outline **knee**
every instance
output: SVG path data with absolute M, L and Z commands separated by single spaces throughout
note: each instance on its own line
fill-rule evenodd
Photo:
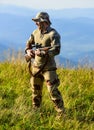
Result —
M 47 84 L 48 90 L 50 93 L 54 93 L 54 91 L 56 91 L 58 87 L 60 84 L 60 83 L 59 79 L 55 79 L 55 80 L 51 82 L 50 80 L 47 80 Z
M 47 86 L 55 86 L 53 85 L 59 86 L 60 84 L 60 80 L 58 79 L 54 79 L 53 81 L 49 80 L 46 81 Z

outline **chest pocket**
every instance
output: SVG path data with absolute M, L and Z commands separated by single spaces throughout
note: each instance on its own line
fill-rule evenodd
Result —
M 41 34 L 42 35 L 38 34 L 36 35 L 35 38 L 35 43 L 41 44 L 43 46 L 51 46 L 51 40 L 49 34 L 48 33 L 43 35 Z

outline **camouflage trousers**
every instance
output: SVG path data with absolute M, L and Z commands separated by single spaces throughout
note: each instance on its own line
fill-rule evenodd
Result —
M 42 95 L 43 83 L 45 80 L 47 87 L 48 91 L 50 95 L 50 97 L 54 104 L 55 108 L 57 112 L 63 112 L 64 110 L 64 104 L 60 91 L 59 92 L 58 87 L 60 83 L 60 82 L 57 75 L 55 70 L 53 71 L 48 71 L 42 72 L 36 76 L 34 77 L 32 76 L 30 81 L 32 90 L 32 101 L 33 107 L 40 107 L 42 100 Z M 33 73 L 36 73 L 38 70 L 37 69 L 33 69 Z

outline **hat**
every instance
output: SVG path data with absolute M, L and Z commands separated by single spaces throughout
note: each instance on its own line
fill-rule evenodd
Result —
M 33 18 L 31 19 L 35 22 L 46 22 L 50 24 L 52 23 L 50 22 L 48 13 L 44 12 L 41 12 L 37 14 L 35 18 Z

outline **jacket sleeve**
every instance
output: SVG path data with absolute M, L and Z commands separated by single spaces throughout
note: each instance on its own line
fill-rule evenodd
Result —
M 25 53 L 28 49 L 32 49 L 32 44 L 34 44 L 34 37 L 32 33 L 30 37 L 27 41 L 26 44 Z
M 48 52 L 49 56 L 54 56 L 59 54 L 60 52 L 61 45 L 60 40 L 60 35 L 56 32 L 54 32 L 51 36 L 51 48 L 52 46 L 51 50 L 50 48 Z

